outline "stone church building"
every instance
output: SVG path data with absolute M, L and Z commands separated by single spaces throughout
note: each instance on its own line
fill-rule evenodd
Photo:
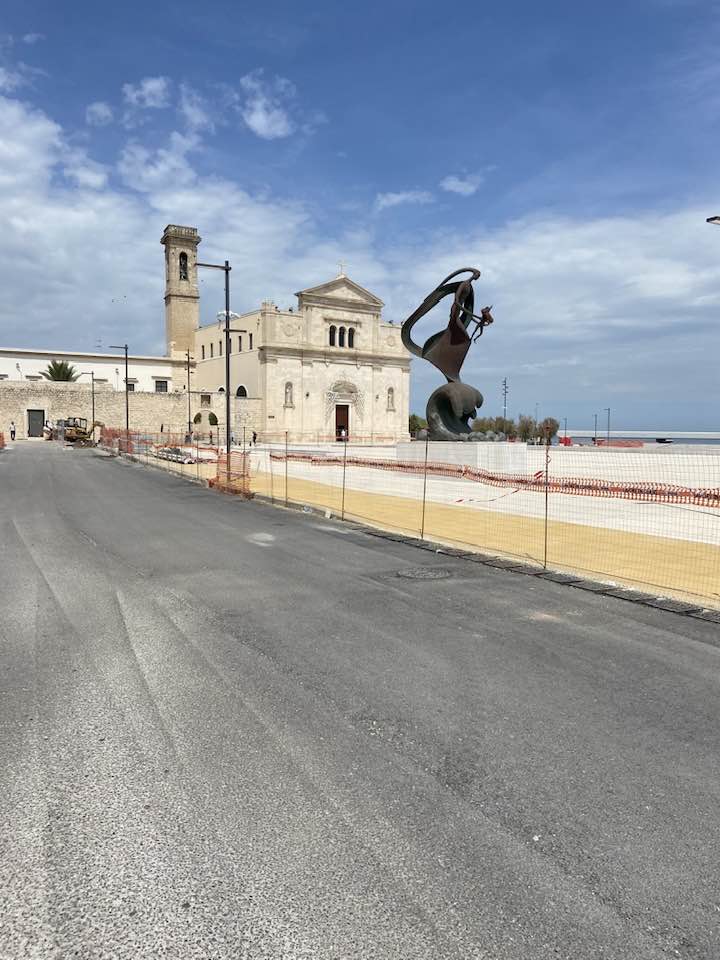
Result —
M 230 358 L 230 384 L 235 403 L 235 433 L 243 423 L 251 424 L 262 437 L 284 437 L 286 430 L 291 440 L 323 441 L 345 436 L 377 442 L 390 442 L 408 437 L 410 357 L 401 342 L 399 326 L 382 320 L 383 301 L 342 273 L 330 281 L 297 292 L 297 309 L 282 310 L 269 300 L 250 313 L 231 315 Z M 201 327 L 198 279 L 198 246 L 201 240 L 195 227 L 167 225 L 161 241 L 165 248 L 166 286 L 165 303 L 167 354 L 176 361 L 189 353 L 195 360 L 194 390 L 220 394 L 225 391 L 224 320 Z
M 401 344 L 399 326 L 382 320 L 383 302 L 343 273 L 328 282 L 297 292 L 298 308 L 282 310 L 268 300 L 249 314 L 231 315 L 230 368 L 232 430 L 237 442 L 254 431 L 263 439 L 316 443 L 343 438 L 374 443 L 391 443 L 408 437 L 410 356 Z M 224 319 L 201 327 L 198 279 L 198 249 L 201 239 L 195 227 L 167 225 L 161 239 L 165 252 L 165 356 L 128 355 L 129 428 L 149 432 L 186 432 L 190 420 L 196 433 L 224 436 L 225 402 Z M 97 417 L 109 426 L 125 427 L 125 366 L 123 353 L 80 352 L 0 348 L 0 432 L 14 420 L 19 437 L 42 435 L 43 422 L 71 416 Z M 49 383 L 42 375 L 52 360 L 67 360 L 81 376 L 77 383 Z

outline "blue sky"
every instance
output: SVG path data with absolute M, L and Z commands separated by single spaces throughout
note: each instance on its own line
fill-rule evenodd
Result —
M 90 349 L 127 338 L 136 353 L 163 350 L 162 228 L 168 222 L 198 225 L 206 258 L 229 258 L 233 265 L 233 308 L 248 310 L 267 297 L 286 307 L 297 289 L 331 278 L 342 258 L 350 276 L 386 300 L 386 317 L 399 323 L 447 272 L 465 264 L 482 269 L 477 298 L 493 305 L 496 323 L 473 349 L 462 374 L 487 397 L 483 413 L 501 412 L 500 380 L 509 377 L 509 413 L 541 411 L 582 427 L 609 405 L 618 428 L 719 429 L 720 229 L 706 226 L 704 217 L 720 211 L 716 166 L 720 69 L 717 63 L 718 3 L 677 0 L 626 0 L 622 3 L 283 3 L 45 3 L 5 0 L 0 28 L 0 197 L 5 215 L 1 234 L 0 341 L 7 346 Z M 420 362 L 413 364 L 413 409 L 422 412 L 426 396 L 438 381 Z M 208 321 L 222 303 L 216 277 L 203 281 L 203 317 Z M 426 334 L 445 325 L 445 307 L 424 323 Z

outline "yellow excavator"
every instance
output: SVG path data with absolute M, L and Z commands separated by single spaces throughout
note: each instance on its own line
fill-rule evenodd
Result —
M 53 432 L 53 439 L 57 439 L 64 434 L 64 441 L 71 443 L 75 443 L 81 445 L 90 445 L 94 443 L 94 432 L 96 428 L 102 428 L 105 424 L 95 420 L 89 428 L 87 419 L 78 417 L 70 417 L 58 422 Z

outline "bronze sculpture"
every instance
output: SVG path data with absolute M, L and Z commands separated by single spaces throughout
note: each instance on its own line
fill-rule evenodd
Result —
M 479 315 L 474 313 L 474 295 L 472 283 L 480 277 L 480 271 L 474 268 L 461 268 L 448 275 L 425 299 L 421 305 L 402 323 L 401 334 L 403 343 L 409 351 L 433 364 L 446 378 L 448 382 L 433 392 L 427 404 L 428 438 L 432 440 L 476 440 L 482 437 L 472 431 L 468 421 L 475 418 L 483 400 L 482 394 L 474 388 L 460 381 L 460 371 L 471 344 L 481 336 L 486 326 L 494 322 L 490 307 L 483 307 Z M 412 326 L 448 295 L 454 295 L 447 328 L 429 337 L 422 347 L 411 339 Z M 450 283 L 453 278 L 468 272 L 471 277 Z M 474 323 L 474 330 L 469 334 L 468 329 Z

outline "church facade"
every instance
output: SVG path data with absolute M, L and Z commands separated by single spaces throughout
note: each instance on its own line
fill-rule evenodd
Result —
M 268 300 L 253 312 L 231 316 L 230 355 L 230 381 L 236 416 L 236 427 L 251 420 L 260 436 L 282 438 L 287 434 L 290 441 L 318 441 L 348 438 L 373 442 L 391 442 L 408 437 L 410 357 L 401 342 L 399 327 L 382 319 L 383 301 L 342 273 L 328 282 L 297 292 L 297 308 L 282 310 Z M 176 362 L 189 353 L 194 359 L 194 391 L 220 393 L 225 391 L 225 339 L 223 322 L 199 326 L 198 247 L 201 240 L 195 227 L 168 225 L 161 240 L 165 248 L 166 292 L 165 296 L 167 355 Z M 254 409 L 252 418 L 242 416 L 243 406 Z

